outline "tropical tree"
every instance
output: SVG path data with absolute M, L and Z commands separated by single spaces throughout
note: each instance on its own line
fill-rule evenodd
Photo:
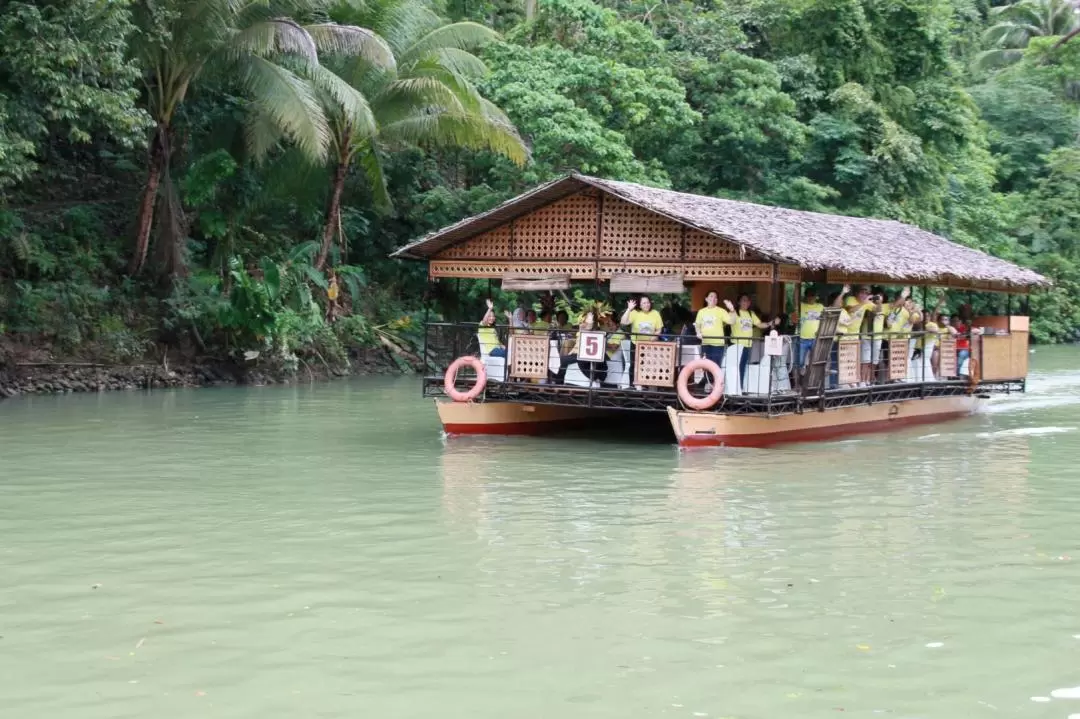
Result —
M 997 18 L 997 22 L 988 28 L 983 35 L 983 40 L 994 48 L 979 54 L 978 63 L 984 67 L 994 67 L 1013 63 L 1022 58 L 1024 49 L 1033 37 L 1045 37 L 1064 36 L 1059 44 L 1063 43 L 1080 31 L 1080 16 L 1075 0 L 1022 0 L 1012 4 L 991 8 L 991 18 Z
M 432 10 L 429 0 L 372 0 L 363 4 L 340 2 L 332 11 L 332 17 L 340 23 L 369 27 L 389 44 L 396 62 L 373 62 L 366 56 L 329 59 L 317 76 L 334 74 L 361 95 L 370 113 L 359 114 L 341 102 L 341 96 L 324 93 L 331 127 L 332 180 L 316 267 L 323 268 L 335 237 L 341 232 L 341 201 L 346 177 L 354 162 L 358 162 L 380 206 L 390 206 L 378 152 L 406 144 L 414 144 L 490 150 L 522 165 L 528 158 L 528 149 L 502 111 L 480 94 L 475 83 L 487 74 L 487 67 L 472 51 L 496 39 L 495 31 L 473 22 L 448 23 Z
M 320 52 L 361 57 L 373 67 L 393 63 L 388 47 L 367 29 L 324 22 L 302 25 L 292 17 L 310 17 L 321 9 L 319 0 L 150 0 L 136 4 L 134 19 L 139 31 L 135 33 L 131 50 L 144 69 L 147 107 L 154 123 L 150 141 L 147 174 L 137 215 L 135 248 L 129 263 L 129 273 L 139 272 L 145 264 L 160 182 L 165 181 L 165 230 L 171 255 L 166 257 L 165 267 L 173 273 L 183 267 L 180 252 L 179 201 L 171 185 L 169 163 L 173 148 L 173 120 L 193 85 L 210 75 L 242 87 L 252 108 L 246 128 L 247 145 L 257 155 L 265 153 L 280 136 L 286 137 L 315 162 L 324 160 L 331 133 L 317 93 L 317 87 L 337 100 L 349 115 L 363 114 L 364 105 L 353 90 L 327 73 L 317 72 Z

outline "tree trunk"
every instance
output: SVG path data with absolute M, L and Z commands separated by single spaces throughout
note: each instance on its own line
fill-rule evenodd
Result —
M 322 270 L 325 265 L 333 239 L 339 227 L 341 199 L 348 166 L 347 157 L 343 154 L 339 159 L 333 178 L 333 182 L 330 200 L 328 206 L 319 253 L 315 262 L 316 269 Z
M 134 251 L 129 264 L 129 274 L 134 275 L 141 271 L 146 261 L 158 190 L 164 165 L 167 142 L 167 127 L 159 124 L 152 137 L 149 164 L 149 170 L 138 212 Z
M 1073 39 L 1080 35 L 1080 27 L 1077 27 L 1069 32 L 1056 42 L 1052 49 L 1056 49 L 1064 45 Z

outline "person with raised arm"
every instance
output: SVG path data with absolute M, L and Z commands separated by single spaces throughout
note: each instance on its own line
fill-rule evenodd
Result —
M 753 331 L 755 327 L 761 329 L 771 329 L 780 323 L 780 317 L 775 317 L 771 322 L 763 322 L 757 314 L 751 308 L 752 302 L 750 296 L 744 293 L 739 296 L 738 303 L 738 309 L 728 300 L 723 300 L 728 311 L 731 328 L 732 344 L 738 348 L 739 358 L 739 372 L 740 392 L 744 391 L 746 376 L 748 368 L 753 340 Z
M 860 385 L 868 385 L 872 380 L 872 343 L 869 335 L 864 336 L 862 331 L 865 318 L 868 312 L 874 312 L 877 306 L 871 299 L 871 289 L 867 286 L 861 286 L 855 296 L 849 296 L 845 302 L 845 310 L 850 314 L 850 319 L 847 329 L 847 336 L 852 337 L 858 337 L 860 343 L 859 366 L 859 379 Z
M 643 294 L 640 298 L 640 309 L 637 301 L 630 299 L 627 303 L 627 307 L 620 320 L 621 326 L 629 326 L 631 330 L 631 343 L 629 369 L 631 378 L 635 379 L 635 359 L 636 349 L 635 345 L 639 342 L 656 340 L 663 326 L 663 321 L 659 313 L 652 306 L 651 299 Z M 635 389 L 642 390 L 641 385 L 635 383 Z
M 844 285 L 841 292 L 834 293 L 827 299 L 830 307 L 840 309 L 834 341 L 830 352 L 829 375 L 825 386 L 830 389 L 837 387 L 839 373 L 839 344 L 847 334 L 852 323 L 852 316 L 844 307 L 845 298 L 851 290 L 850 285 Z
M 477 335 L 480 346 L 481 354 L 493 357 L 506 357 L 506 351 L 499 339 L 495 326 L 496 316 L 492 299 L 486 299 L 486 310 L 479 324 Z M 506 312 L 507 320 L 511 320 L 512 316 L 510 312 Z

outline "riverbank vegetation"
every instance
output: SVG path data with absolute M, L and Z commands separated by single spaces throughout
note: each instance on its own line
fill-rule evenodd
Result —
M 351 348 L 375 346 L 407 359 L 426 297 L 448 315 L 471 299 L 440 286 L 430 298 L 422 267 L 386 259 L 398 245 L 570 170 L 690 191 L 806 209 L 901 219 L 1033 268 L 1055 279 L 1055 289 L 1032 298 L 1033 334 L 1042 342 L 1067 341 L 1080 327 L 1080 18 L 1068 0 L 1025 0 L 1009 5 L 961 0 L 800 0 L 642 3 L 635 0 L 270 0 L 253 4 L 226 0 L 12 0 L 0 9 L 0 351 L 42 346 L 54 355 L 123 363 L 148 358 L 225 358 L 290 366 L 344 363 Z

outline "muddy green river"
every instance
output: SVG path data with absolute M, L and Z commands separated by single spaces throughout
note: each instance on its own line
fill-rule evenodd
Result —
M 416 378 L 364 379 L 326 385 L 24 398 L 0 402 L 0 715 L 6 719 L 363 717 L 480 719 L 872 717 L 1080 719 L 1080 348 L 1037 349 L 1027 394 L 998 398 L 973 419 L 838 442 L 768 449 L 679 451 L 667 437 L 444 439 Z

